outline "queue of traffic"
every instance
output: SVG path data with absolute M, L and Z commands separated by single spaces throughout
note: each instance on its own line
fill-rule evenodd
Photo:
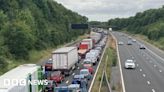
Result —
M 51 92 L 79 92 L 87 92 L 88 83 L 92 78 L 94 74 L 95 70 L 93 67 L 94 66 L 98 63 L 101 56 L 101 53 L 105 45 L 107 38 L 101 31 L 101 33 L 91 32 L 89 37 L 85 39 L 83 39 L 80 43 L 75 45 L 75 46 L 59 48 L 51 53 L 52 55 L 50 59 L 42 66 L 34 64 L 27 64 L 21 65 L 13 69 L 1 76 L 0 77 L 0 84 L 1 84 L 0 88 L 0 92 Z M 11 81 L 6 81 L 4 82 L 5 79 L 11 80 L 25 80 L 25 82 L 34 81 L 40 83 L 39 79 L 44 81 L 44 84 L 34 85 L 26 83 L 22 86 L 20 81 L 18 83 L 11 85 L 6 85 L 3 83 L 7 82 L 7 83 Z M 65 79 L 66 77 L 71 75 L 79 66 L 79 64 L 83 64 L 81 68 L 80 66 L 79 73 L 74 75 L 70 84 L 68 85 L 60 85 Z

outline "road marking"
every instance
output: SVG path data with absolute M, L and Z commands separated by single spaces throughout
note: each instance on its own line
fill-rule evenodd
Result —
M 67 79 L 66 83 L 68 84 L 69 81 Z
M 154 65 L 155 68 L 157 65 Z
M 152 92 L 155 92 L 154 88 L 153 90 L 152 88 Z
M 75 73 L 71 74 L 74 75 L 75 75 Z
M 124 79 L 123 75 L 121 62 L 120 57 L 118 46 L 118 44 L 117 44 L 116 45 L 117 56 L 119 63 L 119 67 L 121 75 L 122 88 L 122 92 L 126 92 L 125 87 Z M 116 43 L 117 43 L 117 41 L 116 37 L 111 33 L 112 37 L 115 39 Z
M 146 77 L 145 73 L 144 75 L 143 73 L 143 77 Z
M 162 70 L 159 70 L 159 72 L 162 72 Z
M 142 71 L 142 69 L 139 70 Z
M 164 61 L 164 59 L 160 56 L 155 53 L 149 49 L 147 47 L 147 50 L 156 56 L 163 61 Z
M 139 65 L 140 64 L 137 64 L 137 68 Z
M 150 85 L 150 81 L 147 81 L 147 84 Z

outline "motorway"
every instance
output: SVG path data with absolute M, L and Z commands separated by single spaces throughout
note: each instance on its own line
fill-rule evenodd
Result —
M 83 67 L 83 58 L 79 63 L 74 71 L 72 71 L 71 75 L 65 77 L 64 81 L 63 82 L 58 84 L 58 86 L 65 86 L 70 85 L 73 79 L 74 75 L 78 75 L 80 73 L 80 69 L 84 68 Z M 92 77 L 88 82 L 87 90 L 89 90 L 90 86 L 96 71 L 97 67 L 99 63 L 99 60 L 96 65 L 93 66 L 94 70 L 94 74 L 93 72 Z M 45 60 L 42 62 L 38 64 L 44 66 L 45 64 L 48 60 Z M 70 46 L 76 46 L 77 43 L 73 43 L 75 44 L 67 45 Z M 102 43 L 105 39 L 104 40 L 105 36 L 104 36 L 100 42 L 102 41 Z M 50 73 L 52 72 L 54 71 L 50 71 Z M 101 55 L 101 57 L 102 57 L 102 56 Z
M 129 39 L 127 35 L 123 33 L 116 32 L 112 32 L 112 33 L 116 38 L 118 42 L 120 41 L 124 42 L 124 45 L 118 45 L 118 50 L 120 58 L 121 66 L 123 77 L 124 84 L 125 88 L 125 92 L 164 92 L 164 54 L 163 52 L 151 45 L 137 40 L 137 42 L 133 42 L 133 45 L 127 45 L 127 43 Z M 126 69 L 124 68 L 124 64 L 125 60 L 133 56 L 135 58 L 136 62 L 136 68 L 134 69 Z M 146 49 L 144 50 L 140 50 L 139 48 L 139 44 L 142 43 L 146 46 Z

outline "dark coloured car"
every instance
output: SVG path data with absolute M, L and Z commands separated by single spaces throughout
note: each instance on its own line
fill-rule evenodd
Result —
M 45 71 L 51 71 L 52 69 L 52 59 L 49 59 L 45 64 Z
M 72 81 L 72 84 L 79 84 L 82 89 L 84 86 L 87 87 L 88 83 L 87 80 L 84 75 L 75 75 Z M 86 85 L 84 85 L 84 84 L 85 84 Z
M 142 49 L 146 49 L 144 45 L 140 45 L 140 47 L 138 48 Z
M 128 41 L 127 45 L 132 45 L 132 41 Z
M 44 92 L 54 92 L 54 87 L 57 87 L 58 86 L 56 82 L 54 81 L 49 80 L 48 83 L 48 84 L 45 88 Z

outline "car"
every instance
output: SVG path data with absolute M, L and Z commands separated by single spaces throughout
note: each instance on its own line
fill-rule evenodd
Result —
M 84 77 L 88 79 L 89 80 L 90 80 L 92 76 L 91 75 L 88 69 L 81 69 L 80 71 L 80 75 L 84 75 Z
M 94 68 L 91 66 L 87 66 L 83 68 L 90 70 L 89 71 L 91 75 L 92 74 L 94 73 Z
M 55 81 L 49 80 L 48 81 L 48 86 L 47 84 L 44 90 L 44 92 L 53 92 L 54 91 L 54 87 L 57 87 L 58 85 Z
M 87 83 L 87 81 L 84 75 L 74 75 L 72 82 L 72 84 L 82 84 L 80 83 L 82 79 L 85 79 L 86 81 Z
M 64 75 L 60 72 L 62 71 L 55 71 L 51 73 L 50 81 L 51 80 L 52 80 L 58 83 L 60 82 L 61 83 L 64 79 Z
M 45 64 L 45 71 L 51 71 L 52 69 L 52 59 L 49 59 Z
M 135 67 L 135 61 L 132 59 L 127 59 L 125 62 L 125 68 L 128 69 L 134 69 Z
M 129 40 L 127 44 L 128 45 L 132 45 L 132 42 Z
M 136 39 L 132 39 L 132 42 L 136 42 Z
M 99 50 L 101 53 L 102 49 L 101 47 L 100 47 L 95 47 L 95 50 Z
M 142 46 L 141 44 L 139 48 L 142 49 L 146 49 L 144 45 L 142 43 Z
M 125 43 L 121 41 L 120 42 L 119 40 L 118 45 L 123 45 Z
M 61 85 L 57 87 L 55 87 L 53 92 L 88 92 L 86 91 L 82 91 L 79 84 L 71 84 L 69 85 Z
M 92 65 L 92 60 L 90 59 L 84 59 L 83 62 L 83 66 L 86 67 L 91 67 Z
M 98 60 L 97 54 L 95 53 L 90 53 L 90 52 L 86 54 L 85 59 L 91 59 L 93 65 L 97 65 L 96 64 Z
M 130 37 L 129 35 L 128 39 L 132 39 L 131 35 Z

